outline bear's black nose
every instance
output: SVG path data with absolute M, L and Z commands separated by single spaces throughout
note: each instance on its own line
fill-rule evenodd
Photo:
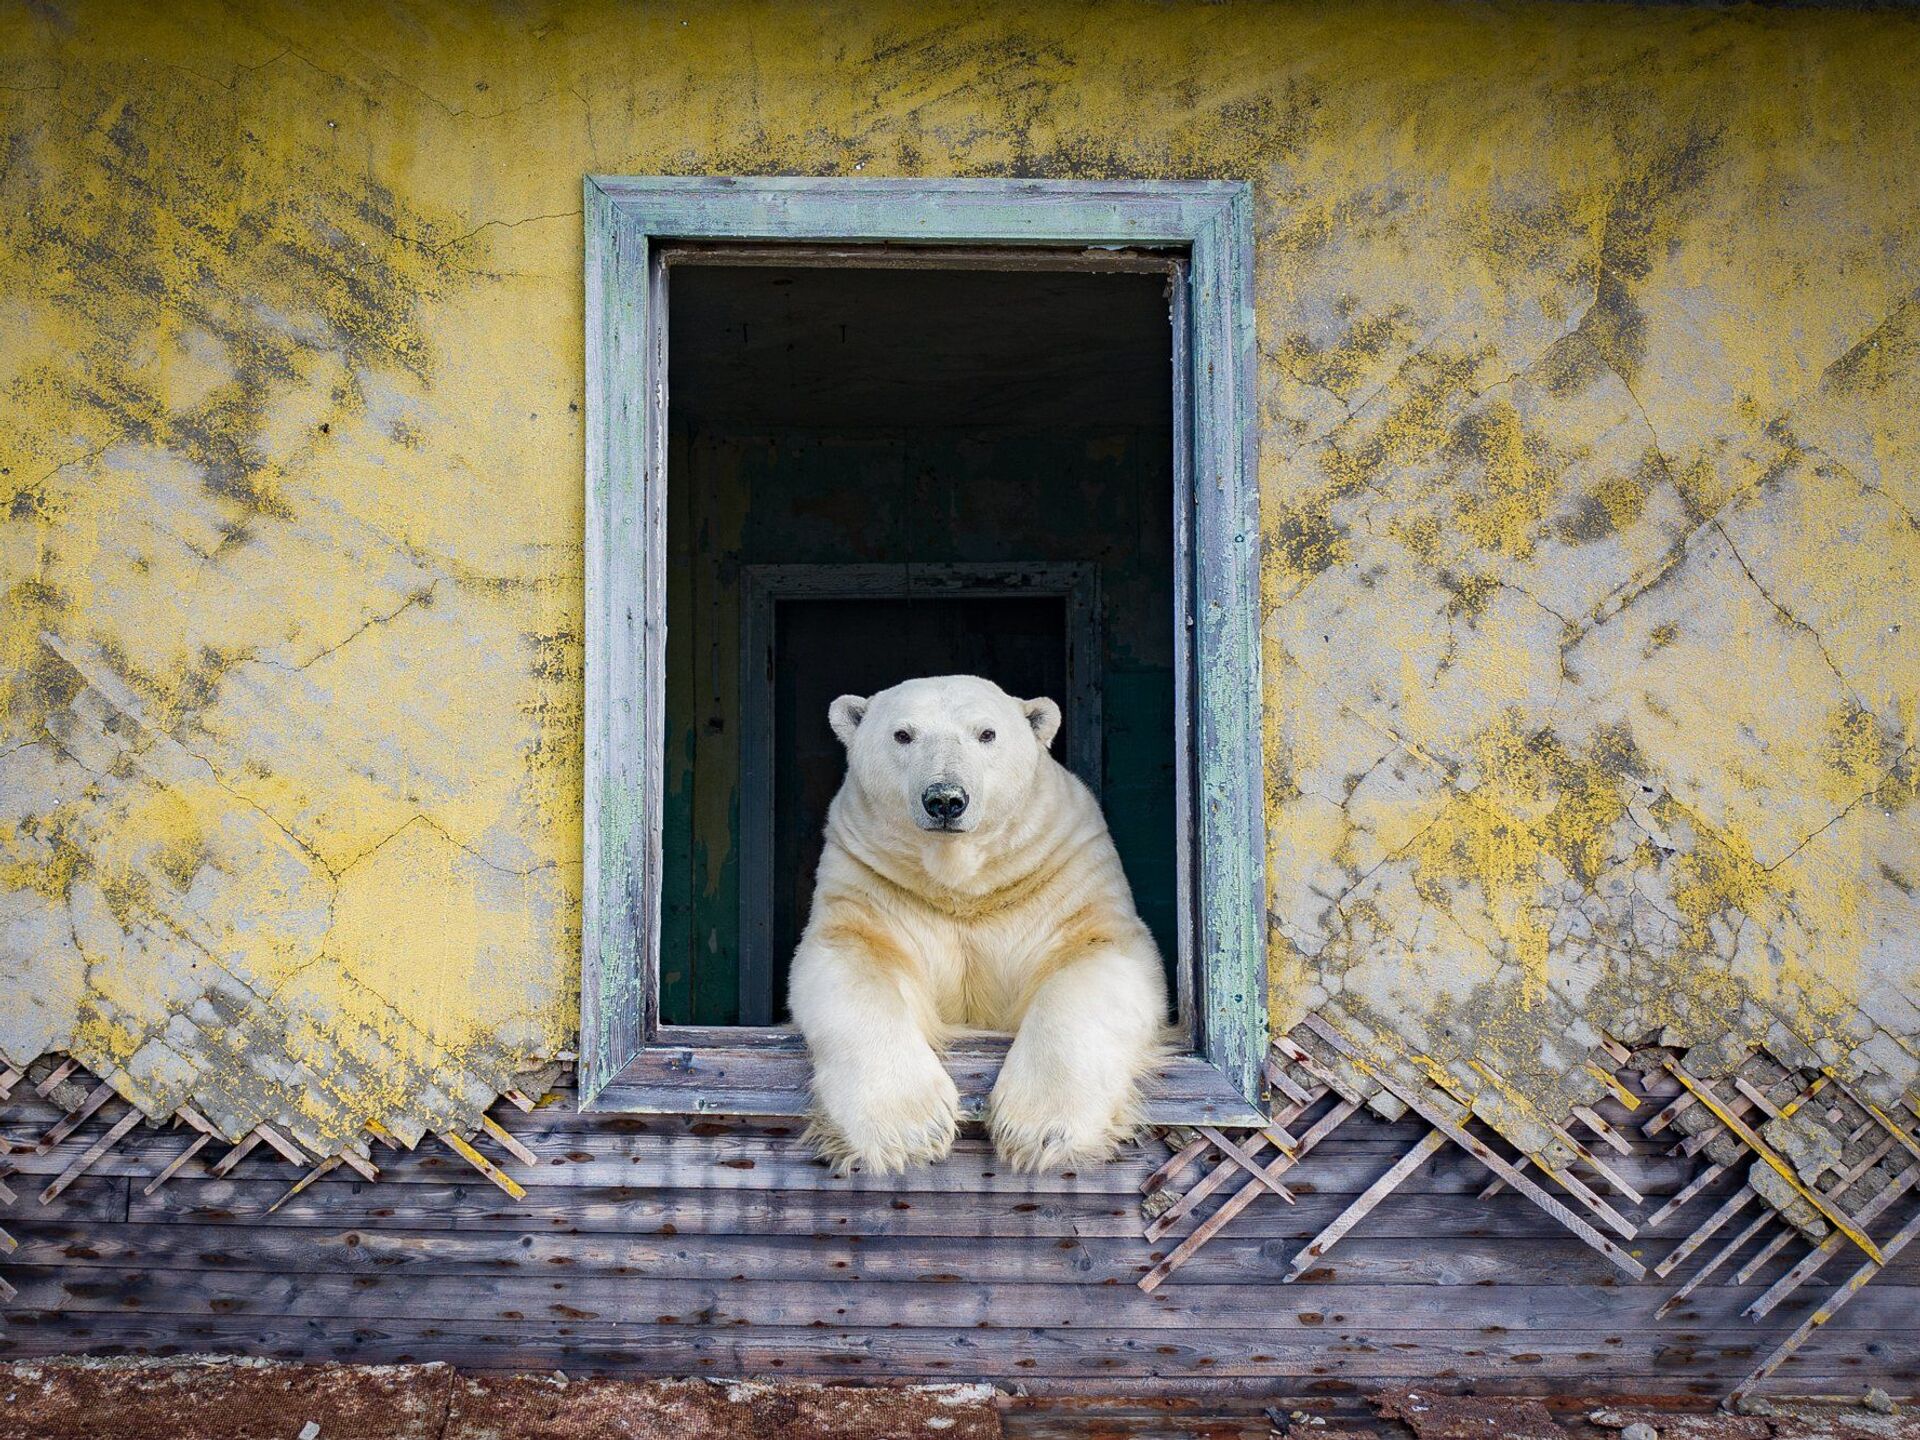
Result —
M 969 798 L 963 787 L 950 783 L 937 783 L 926 787 L 921 798 L 923 807 L 930 818 L 943 825 L 950 824 L 961 816 L 967 807 Z

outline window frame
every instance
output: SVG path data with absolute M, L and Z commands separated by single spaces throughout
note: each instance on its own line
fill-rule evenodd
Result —
M 804 1114 L 810 1086 L 804 1044 L 790 1027 L 662 1026 L 659 1015 L 659 930 L 664 782 L 667 399 L 665 257 L 707 249 L 710 263 L 753 263 L 753 244 L 812 244 L 828 263 L 943 263 L 941 246 L 1006 257 L 1007 263 L 1101 266 L 1103 251 L 1166 250 L 1173 280 L 1177 707 L 1182 905 L 1193 954 L 1178 966 L 1195 1053 L 1178 1058 L 1145 1098 L 1153 1123 L 1260 1124 L 1266 1049 L 1265 852 L 1259 661 L 1259 556 L 1250 188 L 1236 181 L 925 180 L 589 176 L 584 180 L 586 425 L 585 748 L 579 1105 L 584 1109 L 651 1113 Z M 979 1115 L 1007 1041 L 978 1036 L 947 1054 L 969 1116 Z

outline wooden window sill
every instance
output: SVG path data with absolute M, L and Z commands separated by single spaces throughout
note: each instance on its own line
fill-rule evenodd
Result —
M 807 1113 L 810 1095 L 810 1065 L 802 1038 L 792 1028 L 700 1027 L 666 1027 L 640 1050 L 585 1108 L 597 1111 L 664 1114 L 719 1114 L 799 1118 Z M 1149 1123 L 1258 1127 L 1267 1121 L 1206 1058 L 1186 1054 L 1176 1058 L 1147 1088 L 1144 1109 Z M 1010 1041 L 1006 1036 L 972 1035 L 952 1045 L 943 1059 L 959 1090 L 963 1118 L 979 1121 Z

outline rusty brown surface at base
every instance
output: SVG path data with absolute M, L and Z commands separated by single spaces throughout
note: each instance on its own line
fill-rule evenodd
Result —
M 295 1440 L 310 1422 L 322 1440 L 441 1440 L 456 1372 L 441 1364 L 381 1366 L 297 1365 L 239 1359 L 206 1360 L 197 1362 L 66 1359 L 0 1366 L 0 1440 Z
M 983 1386 L 865 1388 L 747 1382 L 572 1380 L 553 1375 L 463 1376 L 456 1382 L 445 1440 L 640 1440 L 890 1440 L 895 1437 L 938 1437 L 942 1440 L 996 1440 L 1003 1433 L 990 1389 Z
M 208 1359 L 158 1361 L 67 1359 L 0 1365 L 0 1440 L 302 1440 L 420 1440 L 830 1440 L 1147 1440 L 1623 1440 L 1630 1426 L 1646 1425 L 1659 1440 L 1920 1440 L 1920 1413 L 1909 1398 L 1883 1414 L 1854 1401 L 1773 1399 L 1748 1414 L 1730 1414 L 1701 1404 L 1561 1393 L 1542 1400 L 1442 1394 L 1432 1389 L 1401 1389 L 1368 1396 L 1369 1415 L 1355 1398 L 1176 1395 L 1158 1398 L 1032 1397 L 980 1385 L 890 1388 L 723 1381 L 571 1378 L 559 1373 L 470 1375 L 443 1364 L 364 1366 Z
M 0 1440 L 556 1440 L 995 1440 L 1003 1434 L 992 1390 L 984 1386 L 868 1388 L 694 1380 L 642 1381 L 571 1379 L 560 1374 L 466 1376 L 442 1364 L 381 1366 L 315 1365 L 212 1359 L 185 1363 L 74 1359 L 0 1366 Z
M 1385 1392 L 1372 1399 L 1381 1416 L 1403 1421 L 1419 1440 L 1556 1440 L 1565 1434 L 1541 1400 L 1526 1398 L 1480 1398 L 1438 1395 L 1428 1391 L 1411 1389 Z

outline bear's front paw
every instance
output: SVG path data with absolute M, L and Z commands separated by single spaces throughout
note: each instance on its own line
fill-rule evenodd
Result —
M 882 1175 L 939 1160 L 951 1151 L 959 1125 L 959 1095 L 954 1082 L 930 1050 L 924 1064 L 914 1065 L 904 1076 L 898 1066 L 885 1069 L 819 1067 L 815 1076 L 815 1110 L 806 1138 L 840 1175 L 856 1167 L 871 1174 Z
M 990 1098 L 988 1129 L 998 1152 L 1015 1169 L 1029 1171 L 1075 1168 L 1108 1160 L 1136 1128 L 1132 1114 L 1131 1089 L 1070 1084 L 1039 1065 L 1020 1063 L 1023 1057 L 1011 1052 Z

